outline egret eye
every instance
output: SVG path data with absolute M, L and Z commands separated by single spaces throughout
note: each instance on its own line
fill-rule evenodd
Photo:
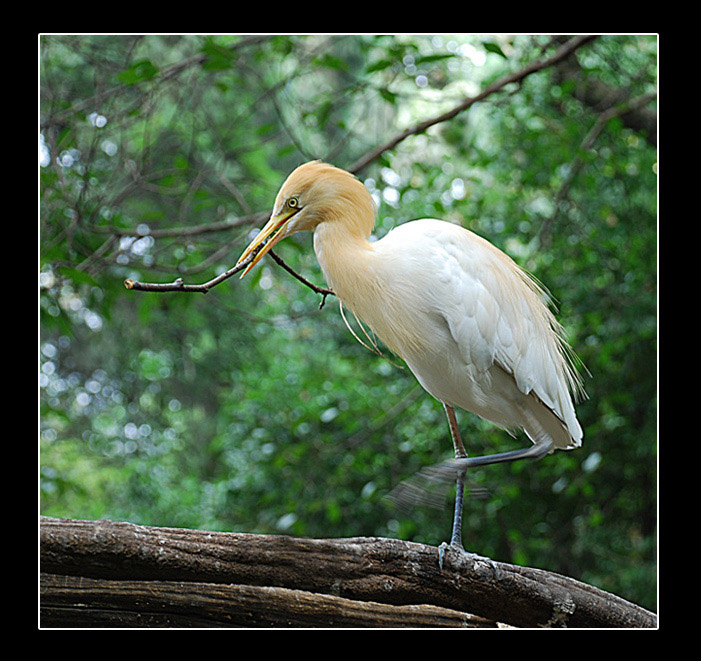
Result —
M 290 208 L 297 208 L 299 204 L 299 199 L 295 197 L 291 197 L 287 202 L 287 206 Z

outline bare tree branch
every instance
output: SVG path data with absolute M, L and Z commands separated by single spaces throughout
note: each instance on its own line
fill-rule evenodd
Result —
M 41 127 L 46 128 L 63 122 L 68 117 L 99 105 L 112 96 L 118 95 L 138 85 L 141 81 L 134 84 L 121 84 L 103 91 L 93 96 L 73 105 L 65 111 L 50 116 L 41 122 Z M 189 68 L 200 64 L 206 60 L 208 56 L 203 51 L 197 54 L 163 68 L 155 78 L 155 83 L 161 83 L 167 81 Z M 239 41 L 229 46 L 227 50 L 235 51 L 240 48 L 259 43 L 269 39 L 274 35 L 254 35 L 245 37 Z
M 543 60 L 535 60 L 517 72 L 508 75 L 487 86 L 480 93 L 473 97 L 468 97 L 451 109 L 441 114 L 423 121 L 402 131 L 386 142 L 367 153 L 355 162 L 348 170 L 356 174 L 383 153 L 391 149 L 410 136 L 422 133 L 432 126 L 449 120 L 466 110 L 476 103 L 503 89 L 507 85 L 520 82 L 532 74 L 552 66 L 568 57 L 579 48 L 594 39 L 596 35 L 584 35 L 572 38 L 564 44 L 550 57 Z
M 269 214 L 265 212 L 259 212 L 230 220 L 193 226 L 178 227 L 161 229 L 149 229 L 145 231 L 141 229 L 129 229 L 113 227 L 95 227 L 94 232 L 113 234 L 117 236 L 141 238 L 148 235 L 154 238 L 195 236 L 203 234 L 225 231 L 248 225 L 260 224 L 267 220 Z
M 519 83 L 530 75 L 554 65 L 568 57 L 579 48 L 594 39 L 595 35 L 584 35 L 572 38 L 564 44 L 549 58 L 534 61 L 518 71 L 502 78 L 488 86 L 476 96 L 467 98 L 450 110 L 420 123 L 401 132 L 388 141 L 368 152 L 349 168 L 350 172 L 357 173 L 385 152 L 393 148 L 408 137 L 425 131 L 432 126 L 450 120 L 476 103 L 485 99 L 512 83 Z M 227 279 L 247 266 L 250 259 L 241 265 L 233 268 L 205 283 L 194 285 L 186 285 L 181 277 L 170 283 L 142 283 L 129 279 L 124 282 L 127 289 L 156 292 L 168 292 L 172 291 L 205 293 L 221 282 Z M 189 236 L 201 233 L 220 230 L 264 220 L 269 214 L 260 213 L 243 217 L 230 223 L 215 223 L 197 227 L 156 230 L 149 233 L 152 237 L 163 236 Z M 282 267 L 301 282 L 323 296 L 320 308 L 324 305 L 327 295 L 333 295 L 332 290 L 314 285 L 287 265 L 281 258 L 270 251 L 271 257 Z M 129 233 L 119 230 L 123 235 L 136 236 L 143 235 L 138 233 Z
M 275 262 L 294 277 L 317 293 L 322 294 L 322 300 L 320 304 L 319 309 L 323 308 L 327 296 L 336 294 L 330 289 L 317 286 L 312 283 L 299 274 L 290 267 L 276 254 L 271 250 L 268 252 Z
M 178 278 L 170 283 L 145 283 L 129 279 L 124 280 L 124 284 L 127 289 L 154 292 L 179 292 L 206 293 L 213 287 L 228 279 L 237 273 L 243 270 L 251 263 L 262 247 L 254 251 L 246 260 L 214 278 L 204 283 L 198 284 L 185 284 L 183 278 Z M 330 289 L 315 285 L 299 274 L 288 265 L 276 254 L 271 249 L 269 253 L 276 263 L 298 280 L 315 292 L 322 295 L 322 301 L 319 307 L 323 307 L 327 296 L 336 294 Z

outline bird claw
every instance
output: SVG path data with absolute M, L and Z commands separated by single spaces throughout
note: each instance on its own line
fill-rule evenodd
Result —
M 458 557 L 471 561 L 473 568 L 478 571 L 487 566 L 492 574 L 492 579 L 498 579 L 501 573 L 496 563 L 490 558 L 466 551 L 460 542 L 452 542 L 450 543 L 442 542 L 438 548 L 438 564 L 441 571 L 443 572 L 446 555 L 446 551 L 451 550 L 458 554 Z
M 446 542 L 442 542 L 438 548 L 438 561 L 439 567 L 442 572 L 444 563 L 445 555 L 447 549 L 451 549 L 457 552 L 469 555 L 464 549 L 461 543 L 457 542 L 452 542 L 449 544 Z

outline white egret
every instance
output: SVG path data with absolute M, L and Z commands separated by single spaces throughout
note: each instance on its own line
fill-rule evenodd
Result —
M 435 219 L 421 219 L 402 224 L 377 241 L 368 241 L 375 223 L 375 205 L 366 187 L 350 173 L 319 161 L 311 161 L 292 171 L 277 195 L 270 220 L 242 254 L 239 264 L 257 250 L 242 277 L 277 243 L 294 232 L 312 230 L 314 250 L 328 284 L 343 303 L 392 351 L 404 360 L 425 390 L 444 404 L 456 456 L 449 466 L 458 483 L 450 546 L 463 550 L 461 526 L 465 471 L 470 467 L 527 458 L 539 458 L 555 450 L 580 447 L 583 434 L 575 413 L 573 398 L 582 385 L 572 365 L 570 350 L 538 284 L 508 256 L 482 238 L 458 225 Z M 509 430 L 523 430 L 533 444 L 527 448 L 485 456 L 467 457 L 454 414 L 457 406 Z

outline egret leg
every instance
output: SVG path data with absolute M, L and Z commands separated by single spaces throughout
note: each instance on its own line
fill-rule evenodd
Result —
M 539 459 L 551 452 L 554 446 L 553 440 L 546 437 L 537 441 L 531 446 L 526 448 L 490 455 L 471 457 L 457 458 L 453 461 L 449 462 L 456 471 L 461 472 L 471 467 L 488 465 L 498 463 L 508 462 L 527 458 L 534 459 Z
M 454 409 L 451 405 L 444 404 L 448 419 L 455 452 L 455 459 L 436 466 L 425 469 L 422 473 L 429 476 L 439 476 L 452 473 L 456 475 L 456 496 L 451 539 L 450 544 L 442 543 L 439 548 L 439 565 L 442 569 L 445 550 L 449 548 L 465 553 L 462 543 L 462 519 L 466 472 L 468 468 L 512 461 L 529 458 L 538 459 L 552 451 L 554 444 L 550 438 L 545 437 L 537 441 L 531 446 L 523 449 L 476 457 L 468 457 L 461 440 Z
M 467 467 L 458 471 L 456 482 L 456 494 L 453 523 L 450 546 L 463 550 L 462 537 L 462 520 L 465 483 Z M 444 404 L 444 406 L 448 419 L 456 459 L 460 459 L 469 458 L 461 439 L 458 427 L 454 408 L 448 404 Z

